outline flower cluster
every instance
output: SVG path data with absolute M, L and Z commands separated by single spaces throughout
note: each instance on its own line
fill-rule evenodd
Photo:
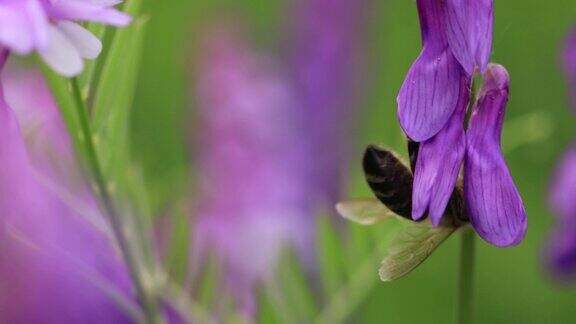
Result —
M 523 239 L 527 228 L 526 215 L 521 198 L 515 186 L 500 149 L 500 138 L 508 96 L 509 78 L 507 71 L 500 65 L 488 64 L 492 45 L 493 13 L 493 0 L 417 0 L 423 43 L 422 52 L 410 69 L 398 95 L 398 115 L 402 127 L 410 139 L 419 143 L 418 156 L 415 168 L 412 205 L 412 218 L 419 221 L 427 212 L 433 225 L 438 226 L 454 191 L 461 169 L 464 164 L 464 193 L 467 212 L 473 226 L 481 237 L 492 244 L 501 247 L 516 245 Z M 478 70 L 484 76 L 484 82 L 475 103 L 471 105 L 471 81 Z M 466 130 L 466 116 L 469 112 L 471 117 Z
M 99 54 L 102 47 L 100 40 L 91 32 L 76 22 L 93 22 L 117 26 L 124 26 L 130 23 L 130 17 L 116 10 L 114 6 L 122 2 L 121 0 L 0 0 L 0 48 L 4 47 L 10 51 L 21 55 L 25 55 L 35 51 L 55 71 L 65 76 L 76 76 L 83 70 L 83 59 L 95 59 Z
M 203 43 L 197 95 L 200 121 L 199 132 L 195 134 L 199 141 L 198 160 L 200 190 L 199 195 L 198 222 L 195 227 L 193 250 L 205 253 L 212 248 L 226 270 L 226 282 L 244 314 L 253 316 L 255 309 L 254 285 L 271 276 L 283 246 L 293 246 L 306 270 L 314 269 L 316 254 L 314 247 L 315 213 L 328 210 L 338 199 L 343 187 L 343 172 L 348 153 L 346 139 L 355 76 L 355 44 L 362 6 L 347 0 L 298 0 L 293 3 L 294 20 L 300 22 L 291 26 L 292 37 L 288 62 L 283 62 L 252 50 L 243 37 L 227 28 L 212 29 L 207 42 Z
M 253 286 L 257 280 L 265 278 L 271 273 L 283 245 L 292 242 L 303 251 L 310 246 L 312 235 L 307 207 L 308 194 L 305 183 L 304 142 L 294 130 L 297 126 L 296 104 L 291 86 L 271 58 L 257 54 L 249 48 L 238 34 L 221 28 L 204 43 L 198 91 L 200 119 L 198 160 L 200 193 L 198 211 L 198 222 L 195 226 L 194 240 L 192 246 L 196 256 L 214 249 L 225 272 L 227 286 L 236 298 L 243 313 L 249 316 L 255 312 Z
M 576 198 L 576 155 L 576 145 L 572 144 L 565 154 L 557 168 L 553 180 L 550 195 L 550 205 L 557 216 L 557 224 L 552 235 L 549 250 L 548 256 L 550 267 L 554 273 L 560 277 L 570 277 L 576 275 Z M 566 43 L 566 47 L 563 56 L 564 68 L 568 79 L 573 100 L 576 89 L 576 28 L 574 28 L 569 35 Z M 576 109 L 576 101 L 573 101 L 573 107 Z

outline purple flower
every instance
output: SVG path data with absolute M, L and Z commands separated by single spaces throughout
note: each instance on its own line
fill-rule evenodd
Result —
M 574 277 L 576 273 L 576 169 L 576 145 L 572 145 L 565 154 L 556 169 L 552 182 L 549 199 L 552 210 L 556 216 L 556 226 L 552 233 L 546 255 L 547 263 L 554 274 L 562 278 Z M 574 90 L 576 87 L 576 28 L 572 28 L 566 40 L 566 44 L 563 54 L 563 66 L 567 76 L 571 92 L 573 108 L 576 108 L 576 96 Z
M 502 154 L 500 146 L 501 133 L 509 94 L 509 77 L 507 72 L 502 66 L 490 64 L 478 99 L 474 107 L 466 135 L 467 144 L 464 171 L 464 191 L 466 204 L 472 225 L 480 236 L 490 243 L 500 247 L 512 246 L 520 243 L 525 235 L 527 228 L 526 214 L 522 200 L 517 190 Z
M 493 12 L 493 0 L 418 0 L 417 2 L 422 31 L 423 51 L 411 67 L 398 95 L 398 114 L 401 126 L 409 137 L 418 143 L 430 139 L 444 128 L 460 104 L 463 90 L 462 83 L 467 81 L 462 78 L 470 78 L 477 68 L 483 73 L 486 69 L 492 44 Z
M 500 151 L 500 135 L 508 94 L 509 75 L 502 66 L 488 64 L 492 43 L 493 15 L 493 0 L 417 0 L 424 49 L 410 69 L 398 95 L 398 114 L 401 125 L 409 138 L 419 143 L 418 157 L 415 166 L 412 203 L 412 218 L 418 220 L 428 214 L 433 225 L 439 226 L 458 180 L 464 160 L 464 195 L 470 220 L 480 236 L 492 244 L 502 247 L 518 244 L 525 235 L 526 227 L 526 217 L 522 202 Z M 477 71 L 484 74 L 484 83 L 473 110 L 468 130 L 465 130 L 465 119 L 470 99 L 471 80 Z
M 42 154 L 26 146 L 17 119 L 5 101 L 3 92 L 0 88 L 0 196 L 0 276 L 2 280 L 2 288 L 0 292 L 0 322 L 15 323 L 67 323 L 71 322 L 94 323 L 122 323 L 131 321 L 128 309 L 136 309 L 129 278 L 121 258 L 117 253 L 106 222 L 95 207 L 72 195 L 49 179 L 57 173 L 47 173 L 48 168 L 37 168 L 34 162 Z M 0 55 L 0 70 L 8 53 L 4 50 Z M 39 123 L 37 129 L 44 135 L 52 135 Z M 10 96 L 14 101 L 18 94 L 13 92 Z M 19 95 L 28 96 L 29 91 Z
M 4 47 L 18 54 L 28 54 L 36 50 L 44 61 L 57 72 L 65 76 L 74 76 L 80 74 L 84 68 L 83 59 L 95 59 L 100 53 L 102 46 L 100 41 L 96 36 L 76 22 L 94 22 L 117 26 L 126 26 L 132 18 L 112 8 L 123 1 L 114 0 L 0 0 L 0 47 Z
M 294 83 L 303 116 L 303 130 L 306 134 L 310 148 L 311 167 L 310 186 L 317 187 L 318 197 L 313 198 L 321 207 L 332 206 L 338 201 L 345 187 L 345 178 L 350 148 L 350 126 L 358 105 L 355 101 L 359 81 L 358 57 L 361 53 L 359 44 L 366 0 L 351 1 L 347 0 L 296 0 L 293 4 L 295 22 L 292 27 L 293 48 L 292 49 L 292 70 L 294 74 Z
M 527 228 L 526 215 L 521 198 L 515 186 L 500 149 L 500 139 L 508 96 L 509 75 L 501 65 L 489 64 L 484 79 L 484 83 L 474 106 L 467 131 L 464 131 L 464 118 L 468 101 L 467 95 L 459 98 L 459 107 L 447 125 L 435 137 L 420 144 L 419 153 L 415 171 L 413 198 L 413 219 L 421 219 L 428 210 L 432 225 L 438 226 L 445 211 L 453 191 L 464 159 L 464 191 L 466 206 L 472 225 L 480 236 L 493 245 L 501 247 L 516 245 L 523 239 Z
M 556 225 L 550 240 L 547 256 L 548 262 L 552 271 L 557 275 L 561 277 L 570 277 L 576 274 L 576 187 L 576 146 L 573 145 L 566 153 L 556 170 L 553 180 L 550 195 L 550 205 L 557 216 Z
M 47 31 L 48 19 L 41 2 L 37 0 L 0 0 L 0 47 L 5 47 L 12 51 L 21 55 L 29 53 L 44 46 L 48 41 L 48 35 Z
M 199 192 L 198 222 L 195 226 L 193 249 L 200 254 L 214 249 L 225 272 L 225 282 L 239 301 L 240 308 L 248 315 L 255 312 L 254 286 L 257 282 L 271 275 L 282 246 L 291 242 L 303 251 L 310 250 L 313 228 L 309 226 L 310 218 L 307 208 L 308 193 L 305 180 L 304 139 L 299 136 L 297 125 L 297 106 L 292 89 L 285 75 L 269 57 L 250 51 L 239 36 L 224 29 L 212 33 L 203 47 L 205 51 L 200 66 L 198 93 L 200 120 L 197 136 L 200 144 L 198 148 Z

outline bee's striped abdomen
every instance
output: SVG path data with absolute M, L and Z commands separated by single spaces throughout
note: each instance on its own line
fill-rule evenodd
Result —
M 414 174 L 415 170 L 415 169 L 419 151 L 420 144 L 417 142 L 412 141 L 411 139 L 407 139 L 407 143 L 411 169 Z
M 364 172 L 367 182 L 374 193 L 379 200 L 392 211 L 401 216 L 406 218 L 411 219 L 412 196 L 413 176 L 409 169 L 390 151 L 378 147 L 374 145 L 370 145 L 366 150 L 363 161 Z

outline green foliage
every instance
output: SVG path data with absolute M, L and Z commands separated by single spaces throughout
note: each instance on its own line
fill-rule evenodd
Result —
M 146 24 L 146 18 L 140 18 L 139 14 L 141 5 L 141 1 L 129 1 L 125 8 L 127 13 L 136 17 L 130 26 L 116 31 L 108 53 L 103 64 L 101 74 L 97 81 L 92 109 L 92 127 L 98 154 L 106 177 L 113 188 L 120 187 L 120 192 L 125 192 L 126 188 L 125 183 L 130 175 L 131 161 L 129 138 L 130 116 L 140 64 Z
M 48 67 L 44 65 L 41 65 L 46 79 L 49 84 L 56 102 L 59 108 L 67 128 L 72 139 L 75 147 L 82 160 L 85 161 L 86 155 L 87 154 L 84 148 L 85 139 L 83 137 L 80 127 L 79 115 L 77 114 L 76 103 L 72 95 L 72 90 L 70 86 L 69 80 L 57 74 Z

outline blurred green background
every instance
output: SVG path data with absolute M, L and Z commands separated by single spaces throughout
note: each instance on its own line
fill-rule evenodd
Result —
M 549 178 L 556 160 L 571 139 L 576 138 L 575 119 L 567 107 L 567 86 L 559 66 L 559 51 L 568 27 L 576 21 L 576 5 L 573 0 L 496 0 L 496 19 L 493 60 L 507 67 L 511 75 L 511 97 L 507 117 L 509 123 L 504 135 L 504 145 L 515 148 L 506 152 L 510 168 L 522 194 L 529 214 L 529 233 L 522 246 L 512 249 L 496 249 L 477 239 L 475 320 L 480 323 L 573 323 L 576 319 L 576 286 L 558 284 L 546 277 L 541 261 L 544 242 L 554 220 L 546 207 L 546 195 Z M 163 210 L 178 188 L 184 191 L 186 175 L 192 172 L 187 139 L 194 125 L 190 117 L 193 108 L 190 77 L 194 70 L 194 57 L 204 26 L 222 17 L 237 17 L 245 22 L 257 46 L 266 51 L 281 55 L 286 37 L 282 32 L 290 22 L 281 14 L 289 0 L 168 0 L 158 1 L 148 0 L 145 11 L 150 17 L 148 32 L 133 113 L 132 130 L 133 153 L 144 168 L 150 195 L 156 212 Z M 351 179 L 350 197 L 370 196 L 360 170 L 360 152 L 368 143 L 383 143 L 405 153 L 396 116 L 395 97 L 407 70 L 420 50 L 420 38 L 415 1 L 401 0 L 371 0 L 366 23 L 364 68 L 366 81 L 365 97 L 358 105 L 350 108 L 358 111 L 359 121 L 350 136 L 355 138 L 356 162 L 349 171 Z M 365 280 L 371 284 L 368 296 L 361 299 L 349 322 L 360 323 L 447 323 L 453 321 L 454 313 L 452 305 L 456 293 L 458 237 L 454 236 L 445 244 L 421 267 L 409 276 L 394 283 L 377 282 L 377 262 Z M 353 237 L 365 236 L 372 245 L 385 230 L 352 226 Z M 547 135 L 544 139 L 517 145 L 542 134 Z M 532 124 L 521 123 L 530 115 Z

